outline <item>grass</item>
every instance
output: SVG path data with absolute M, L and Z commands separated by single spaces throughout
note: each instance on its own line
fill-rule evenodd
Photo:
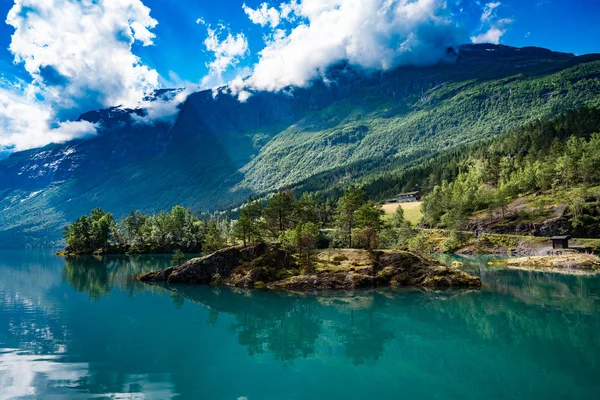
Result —
M 411 202 L 407 203 L 396 203 L 386 204 L 382 206 L 382 209 L 385 213 L 385 218 L 390 218 L 396 210 L 399 205 L 403 208 L 405 219 L 412 223 L 413 225 L 417 225 L 421 219 L 423 215 L 421 208 L 422 202 Z
M 551 249 L 551 244 L 548 237 L 524 235 L 484 233 L 481 239 L 478 241 L 473 232 L 463 232 L 464 243 L 462 249 L 469 249 L 476 254 L 495 254 L 504 249 L 508 252 L 518 250 L 527 254 L 543 254 Z M 439 229 L 420 229 L 419 232 L 422 242 L 422 247 L 429 250 L 434 253 L 445 253 L 444 244 L 451 231 Z M 600 239 L 591 239 L 573 238 L 570 243 L 571 246 L 582 246 L 594 253 L 600 253 Z

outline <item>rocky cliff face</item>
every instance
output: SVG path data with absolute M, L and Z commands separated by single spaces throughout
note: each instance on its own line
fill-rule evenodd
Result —
M 311 266 L 299 267 L 292 256 L 283 250 L 276 244 L 267 244 L 263 243 L 225 249 L 205 257 L 191 260 L 180 266 L 142 275 L 138 279 L 147 283 L 165 282 L 171 284 L 210 284 L 249 288 L 255 287 L 278 290 L 302 291 L 315 290 L 353 289 L 390 286 L 439 288 L 462 287 L 478 287 L 482 284 L 479 279 L 454 268 L 444 267 L 411 253 L 396 251 L 380 251 L 371 253 L 364 250 L 325 250 L 316 252 Z

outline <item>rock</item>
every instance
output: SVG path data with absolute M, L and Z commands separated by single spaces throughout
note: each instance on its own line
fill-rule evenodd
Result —
M 322 290 L 357 289 L 370 287 L 374 287 L 374 277 L 353 272 L 344 273 L 340 272 L 338 273 L 331 273 L 294 276 L 283 280 L 271 283 L 266 286 L 268 289 L 275 290 L 305 291 L 310 290 Z
M 210 284 L 250 288 L 255 287 L 273 290 L 287 290 L 291 291 L 355 289 L 383 286 L 407 286 L 432 288 L 469 287 L 481 287 L 480 279 L 455 268 L 440 266 L 432 261 L 409 252 L 397 251 L 381 251 L 369 252 L 365 250 L 347 249 L 330 249 L 320 251 L 314 254 L 312 269 L 303 271 L 295 263 L 294 258 L 277 244 L 253 244 L 246 247 L 234 247 L 222 250 L 202 258 L 193 259 L 180 266 L 142 275 L 138 279 L 144 282 L 166 282 L 170 284 L 184 283 L 191 284 Z
M 235 269 L 248 265 L 249 271 L 255 270 L 260 272 L 261 263 L 276 265 L 283 262 L 287 254 L 281 250 L 277 244 L 269 244 L 259 243 L 250 245 L 227 248 L 201 258 L 192 259 L 177 267 L 173 267 L 160 271 L 142 275 L 137 278 L 144 282 L 159 282 L 201 284 L 209 284 L 216 279 L 220 281 L 230 277 Z M 249 279 L 248 286 L 261 279 L 253 280 Z M 255 278 L 261 278 L 259 272 Z
M 591 270 L 596 271 L 600 270 L 600 258 L 591 254 L 587 254 L 567 253 L 569 254 L 524 257 L 506 260 L 505 264 L 509 267 L 513 268 L 530 270 L 533 269 L 549 269 L 572 270 Z
M 440 266 L 432 261 L 408 252 L 390 251 L 381 251 L 378 255 L 378 262 L 381 269 L 378 275 L 381 284 L 387 281 L 390 286 L 413 286 L 433 288 L 468 287 L 480 287 L 481 283 L 480 279 L 455 268 Z

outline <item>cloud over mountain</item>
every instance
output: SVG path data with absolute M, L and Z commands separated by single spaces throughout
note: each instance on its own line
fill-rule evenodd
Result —
M 499 44 L 502 36 L 506 33 L 508 26 L 514 22 L 511 18 L 498 18 L 497 13 L 497 9 L 503 5 L 499 2 L 491 2 L 484 5 L 481 17 L 481 31 L 478 35 L 471 36 L 472 43 L 488 43 Z
M 499 1 L 483 4 L 461 0 L 281 0 L 272 4 L 265 2 L 257 6 L 235 5 L 247 27 L 231 27 L 226 20 L 213 21 L 213 26 L 200 17 L 197 22 L 207 28 L 207 35 L 202 39 L 203 53 L 197 49 L 197 43 L 182 42 L 186 48 L 184 60 L 194 51 L 205 54 L 204 59 L 185 68 L 208 69 L 204 76 L 180 81 L 186 88 L 167 98 L 163 97 L 150 101 L 146 97 L 168 80 L 160 78 L 155 66 L 165 72 L 168 68 L 156 61 L 163 56 L 152 49 L 156 39 L 158 22 L 144 3 L 150 0 L 13 0 L 14 4 L 7 15 L 6 23 L 14 29 L 9 48 L 16 66 L 27 74 L 15 79 L 5 75 L 0 80 L 0 148 L 24 149 L 95 133 L 96 127 L 84 122 L 75 121 L 81 112 L 110 106 L 141 107 L 148 109 L 139 122 L 145 123 L 172 118 L 189 93 L 200 88 L 215 88 L 228 84 L 242 102 L 257 90 L 277 91 L 291 85 L 304 86 L 325 73 L 329 66 L 343 60 L 367 70 L 386 70 L 402 65 L 430 65 L 445 57 L 447 48 L 461 43 L 468 38 L 464 15 L 472 14 L 478 27 L 471 38 L 473 42 L 498 42 L 512 20 L 498 17 Z M 260 28 L 263 37 L 255 35 Z M 140 55 L 153 64 L 147 64 Z
M 201 87 L 214 87 L 223 85 L 225 83 L 223 75 L 226 71 L 237 66 L 242 58 L 249 52 L 247 37 L 242 33 L 232 34 L 230 30 L 220 23 L 217 28 L 213 28 L 201 19 L 197 19 L 198 24 L 206 25 L 207 31 L 207 36 L 203 43 L 207 51 L 213 54 L 213 59 L 206 64 L 209 71 L 207 75 L 201 80 Z
M 90 134 L 90 127 L 84 123 L 70 122 L 83 110 L 116 105 L 134 106 L 146 94 L 159 86 L 158 73 L 144 64 L 131 50 L 135 42 L 147 47 L 153 44 L 154 36 L 152 29 L 159 23 L 150 16 L 150 10 L 139 0 L 81 0 L 16 0 L 5 21 L 15 29 L 9 48 L 16 64 L 22 64 L 31 78 L 31 82 L 4 82 L 0 90 L 0 123 L 4 128 L 0 134 L 0 146 L 12 145 L 17 149 L 32 147 L 54 140 L 66 140 L 84 134 Z M 66 123 L 71 128 L 60 130 Z
M 459 43 L 462 30 L 453 20 L 453 11 L 446 1 L 436 0 L 297 0 L 279 5 L 279 9 L 265 4 L 254 10 L 244 5 L 244 10 L 252 22 L 264 26 L 269 26 L 271 30 L 266 39 L 266 46 L 259 52 L 259 60 L 253 69 L 251 77 L 244 84 L 254 89 L 276 91 L 290 85 L 304 86 L 314 78 L 322 74 L 329 65 L 342 60 L 347 60 L 352 64 L 368 69 L 388 69 L 401 65 L 425 65 L 434 63 L 443 58 L 448 47 Z

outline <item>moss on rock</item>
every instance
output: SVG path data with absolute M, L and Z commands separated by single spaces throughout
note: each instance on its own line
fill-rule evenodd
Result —
M 479 278 L 471 276 L 455 268 L 443 267 L 430 260 L 409 252 L 399 251 L 372 251 L 349 249 L 323 250 L 314 254 L 314 266 L 303 270 L 298 267 L 293 256 L 281 249 L 278 244 L 254 244 L 247 247 L 235 247 L 222 250 L 205 257 L 191 260 L 178 267 L 174 267 L 140 276 L 140 280 L 146 282 L 154 282 L 212 284 L 248 288 L 257 287 L 275 290 L 288 290 L 295 291 L 349 289 L 368 288 L 382 286 L 414 286 L 432 288 L 467 287 L 479 287 L 481 283 Z M 219 280 L 213 279 L 218 275 Z

